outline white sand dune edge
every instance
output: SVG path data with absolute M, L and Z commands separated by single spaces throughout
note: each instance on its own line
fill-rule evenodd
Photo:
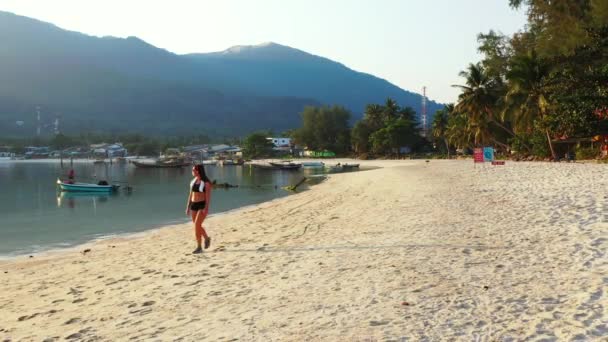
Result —
M 203 256 L 192 256 L 193 234 L 189 224 L 167 227 L 134 239 L 103 240 L 90 246 L 91 251 L 85 254 L 74 251 L 31 259 L 0 262 L 0 340 L 146 340 L 257 340 L 261 341 L 346 340 L 472 340 L 479 338 L 490 340 L 600 340 L 608 335 L 608 258 L 608 180 L 605 166 L 587 164 L 509 163 L 505 166 L 473 168 L 472 161 L 431 161 L 428 165 L 423 161 L 374 161 L 384 169 L 331 176 L 329 180 L 307 192 L 210 219 L 209 226 L 215 243 Z

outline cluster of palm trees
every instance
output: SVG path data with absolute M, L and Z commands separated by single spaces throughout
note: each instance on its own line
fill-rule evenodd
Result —
M 551 142 L 552 138 L 547 127 L 543 124 L 547 113 L 551 107 L 545 90 L 549 69 L 533 52 L 522 56 L 514 57 L 510 62 L 509 68 L 504 77 L 493 76 L 482 63 L 470 64 L 465 71 L 461 71 L 459 75 L 465 79 L 464 85 L 453 85 L 461 90 L 457 103 L 448 105 L 436 113 L 432 125 L 432 136 L 443 144 L 448 152 L 452 146 L 459 149 L 490 145 L 508 151 L 512 148 L 511 143 L 519 137 L 529 135 L 535 130 L 542 129 L 551 154 L 555 158 L 555 153 Z M 524 141 L 520 147 L 530 150 Z
M 508 0 L 512 8 L 526 7 L 528 21 L 523 30 L 511 36 L 507 36 L 491 31 L 487 34 L 478 34 L 479 51 L 483 56 L 482 61 L 468 66 L 460 75 L 464 78 L 464 85 L 453 85 L 461 90 L 458 101 L 437 113 L 432 124 L 432 131 L 436 145 L 445 146 L 446 150 L 490 145 L 507 152 L 516 151 L 531 155 L 557 157 L 553 141 L 567 137 L 574 141 L 581 141 L 586 137 L 608 135 L 608 108 L 608 13 L 608 0 L 569 0 L 557 1 L 535 0 Z
M 370 153 L 377 155 L 384 155 L 399 154 L 400 148 L 406 146 L 415 147 L 423 142 L 416 121 L 416 112 L 410 107 L 400 107 L 395 100 L 388 98 L 384 104 L 369 104 L 366 106 L 363 119 L 357 122 L 354 126 L 351 132 L 351 140 L 354 152 L 359 154 Z

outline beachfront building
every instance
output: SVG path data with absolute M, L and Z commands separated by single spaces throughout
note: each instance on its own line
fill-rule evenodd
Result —
M 271 142 L 272 142 L 273 146 L 273 150 L 277 156 L 286 155 L 296 155 L 295 151 L 295 147 L 292 142 L 292 138 L 276 137 L 270 137 L 266 139 Z
M 220 145 L 214 145 L 209 148 L 208 153 L 211 158 L 222 159 L 233 159 L 242 157 L 242 152 L 240 147 L 227 145 L 225 143 Z
M 0 146 L 0 158 L 6 159 L 7 158 L 14 158 L 16 153 L 12 152 L 12 147 L 8 146 Z
M 49 157 L 50 149 L 50 147 L 46 146 L 39 147 L 37 146 L 27 146 L 29 147 L 25 147 L 25 156 L 24 154 L 25 159 L 45 159 Z
M 183 149 L 184 154 L 189 158 L 196 161 L 196 160 L 200 160 L 201 161 L 209 158 L 208 152 L 209 146 L 209 145 L 204 144 L 206 145 L 197 145 L 185 146 Z
M 241 148 L 237 146 L 233 146 L 225 144 L 220 144 L 216 145 L 197 145 L 187 146 L 182 149 L 186 155 L 194 160 L 217 159 L 237 159 L 242 158 L 242 152 Z
M 127 149 L 120 143 L 109 144 L 105 143 L 95 144 L 90 145 L 91 153 L 94 157 L 103 158 L 127 157 L 128 153 Z
M 64 157 L 73 158 L 88 158 L 90 153 L 90 150 L 86 147 L 71 147 L 64 149 L 62 152 Z
M 291 142 L 291 138 L 277 137 L 279 138 L 271 137 L 270 137 L 266 139 L 270 141 L 273 143 L 273 144 L 275 148 L 287 147 L 291 147 L 292 146 Z

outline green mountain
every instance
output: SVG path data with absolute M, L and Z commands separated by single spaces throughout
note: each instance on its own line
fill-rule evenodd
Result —
M 271 129 L 278 131 L 299 126 L 299 114 L 306 105 L 339 104 L 349 108 L 359 116 L 367 103 L 382 102 L 388 97 L 393 97 L 401 104 L 419 109 L 420 96 L 403 90 L 374 76 L 353 71 L 338 63 L 278 44 L 271 43 L 254 46 L 235 47 L 219 53 L 179 55 L 155 47 L 137 38 L 94 37 L 61 29 L 50 24 L 0 11 L 0 134 L 17 135 L 31 135 L 36 128 L 35 107 L 41 106 L 43 132 L 51 132 L 51 123 L 60 116 L 60 129 L 65 132 L 93 131 L 104 132 L 136 132 L 163 135 L 198 134 L 235 136 L 259 129 Z M 440 105 L 430 102 L 429 112 L 433 112 Z

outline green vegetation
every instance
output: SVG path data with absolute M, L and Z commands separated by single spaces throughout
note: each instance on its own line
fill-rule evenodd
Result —
M 516 151 L 521 154 L 555 158 L 562 157 L 553 142 L 559 139 L 608 135 L 608 2 L 601 0 L 566 0 L 555 2 L 543 0 L 510 0 L 510 5 L 516 8 L 526 6 L 528 13 L 528 24 L 524 30 L 510 37 L 492 31 L 478 36 L 479 52 L 483 54 L 482 62 L 471 64 L 459 74 L 464 78 L 464 84 L 455 86 L 462 90 L 457 103 L 437 112 L 433 124 L 432 135 L 436 143 L 443 142 L 447 150 L 455 148 L 460 149 L 489 145 L 505 152 Z M 595 156 L 597 151 L 590 153 L 586 151 L 580 155 Z
M 269 140 L 267 138 L 269 135 L 264 132 L 256 132 L 246 137 L 243 143 L 243 153 L 245 158 L 250 159 L 270 157 L 272 156 L 273 148 L 273 143 Z
M 349 127 L 350 112 L 342 107 L 307 107 L 302 114 L 302 126 L 291 134 L 297 144 L 316 152 L 315 157 L 322 157 L 334 155 L 345 155 L 353 152 L 358 155 L 369 155 L 381 156 L 400 155 L 400 148 L 418 149 L 425 146 L 425 140 L 420 136 L 420 132 L 415 119 L 417 113 L 410 107 L 400 107 L 393 99 L 389 98 L 384 105 L 374 104 L 367 105 L 363 119 L 355 123 L 353 129 Z
M 301 115 L 302 119 L 302 126 L 293 133 L 294 138 L 297 143 L 306 147 L 310 150 L 327 150 L 332 151 L 338 154 L 343 154 L 349 152 L 350 148 L 350 137 L 349 120 L 352 114 L 348 110 L 340 106 L 335 106 L 331 107 L 325 106 L 323 107 L 306 107 Z
M 351 133 L 351 139 L 353 143 L 353 150 L 359 154 L 390 155 L 394 154 L 399 155 L 401 147 L 414 147 L 422 144 L 423 140 L 420 134 L 419 129 L 415 120 L 416 112 L 410 107 L 401 107 L 393 100 L 389 98 L 384 105 L 372 104 L 366 106 L 364 117 L 362 120 L 356 123 Z

